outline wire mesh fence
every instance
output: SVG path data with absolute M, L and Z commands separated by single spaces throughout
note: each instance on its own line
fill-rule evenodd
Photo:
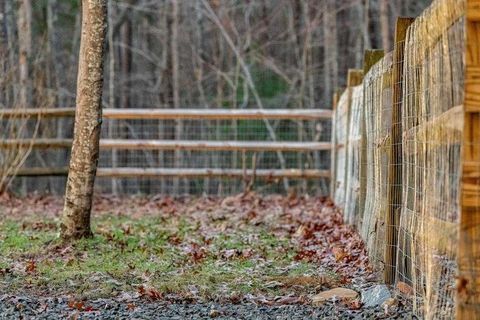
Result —
M 453 317 L 455 290 L 457 231 L 460 211 L 459 200 L 461 165 L 461 140 L 463 128 L 464 73 L 465 21 L 462 16 L 464 9 L 462 0 L 437 2 L 412 24 L 407 35 L 405 46 L 403 109 L 402 123 L 403 127 L 403 202 L 400 222 L 398 262 L 398 279 L 412 285 L 416 298 L 414 304 L 417 313 L 428 318 L 449 319 Z
M 346 148 L 347 152 L 346 170 L 345 197 L 345 221 L 350 224 L 356 224 L 358 219 L 360 187 L 360 170 L 361 136 L 361 117 L 363 110 L 363 86 L 359 85 L 351 88 L 350 97 L 350 103 L 349 107 L 350 113 L 349 127 L 347 132 L 348 138 L 348 143 Z
M 260 192 L 288 192 L 294 189 L 298 191 L 325 195 L 329 193 L 328 176 L 330 149 L 331 126 L 328 112 L 293 109 L 245 110 L 213 109 L 151 110 L 147 112 L 133 109 L 124 111 L 107 110 L 102 129 L 97 191 L 107 193 L 219 194 L 224 195 L 244 191 L 246 187 L 253 187 Z M 31 154 L 23 171 L 30 172 L 44 168 L 57 168 L 52 172 L 65 174 L 68 163 L 72 121 L 69 117 L 56 117 L 66 114 L 71 117 L 70 111 L 45 110 L 54 118 L 42 119 L 39 132 L 34 142 L 35 151 Z M 61 193 L 64 187 L 64 177 L 48 177 L 36 178 L 18 178 L 14 188 L 23 192 L 42 190 Z M 4 140 L 0 144 L 10 147 L 17 145 L 17 141 Z M 25 190 L 21 190 L 22 180 L 29 180 Z M 57 131 L 61 124 L 63 131 Z
M 344 207 L 345 203 L 346 189 L 346 178 L 347 154 L 348 138 L 349 118 L 349 106 L 350 102 L 349 95 L 349 89 L 340 96 L 334 113 L 333 122 L 333 130 L 335 138 L 335 145 L 333 149 L 335 153 L 335 174 L 333 187 L 334 193 L 334 200 L 338 207 Z
M 477 222 L 479 180 L 476 174 L 480 157 L 476 149 L 480 135 L 475 135 L 475 126 L 480 124 L 470 112 L 476 112 L 474 80 L 466 83 L 465 78 L 470 70 L 472 75 L 478 60 L 478 22 L 468 23 L 468 18 L 475 21 L 475 7 L 462 0 L 437 0 L 417 19 L 400 19 L 397 24 L 395 49 L 373 66 L 363 79 L 363 99 L 359 107 L 347 99 L 350 88 L 343 94 L 334 115 L 334 129 L 339 151 L 343 145 L 349 152 L 335 154 L 335 201 L 343 208 L 346 222 L 358 225 L 369 249 L 370 258 L 377 269 L 384 272 L 384 280 L 396 283 L 400 293 L 405 295 L 412 301 L 416 315 L 429 319 L 454 319 L 459 297 L 474 310 L 478 309 L 476 285 L 477 256 L 475 247 Z M 357 168 L 367 168 L 360 187 L 365 188 L 364 208 L 358 207 L 356 199 L 345 195 L 352 194 L 358 182 Z M 457 255 L 460 242 L 471 255 L 460 260 Z M 359 139 L 364 141 L 365 151 L 359 160 L 356 150 Z M 354 108 L 364 110 L 364 121 L 359 121 Z M 464 103 L 475 105 L 470 111 L 465 109 Z M 458 273 L 462 274 L 462 264 L 464 276 L 458 282 Z M 360 137 L 350 133 L 355 132 L 364 132 Z M 465 44 L 470 33 L 470 46 Z M 470 68 L 464 60 L 470 59 Z M 472 121 L 464 123 L 464 118 Z M 351 210 L 355 205 L 359 210 Z M 469 236 L 459 234 L 459 230 Z
M 361 234 L 368 242 L 370 260 L 378 270 L 383 269 L 384 261 L 385 218 L 388 208 L 388 183 L 389 157 L 391 145 L 390 137 L 392 116 L 392 91 L 393 87 L 392 78 L 393 74 L 392 53 L 388 54 L 367 73 L 364 80 L 365 100 L 365 135 L 366 159 L 362 159 L 366 167 L 365 183 L 366 191 L 365 208 L 361 223 Z

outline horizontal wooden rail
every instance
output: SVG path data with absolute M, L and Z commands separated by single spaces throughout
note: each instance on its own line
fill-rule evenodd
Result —
M 463 104 L 449 109 L 441 114 L 434 117 L 430 120 L 423 122 L 416 126 L 404 132 L 403 133 L 404 139 L 412 141 L 418 141 L 422 143 L 428 142 L 431 145 L 442 145 L 446 143 L 460 143 L 463 137 L 462 132 L 464 125 L 464 117 Z M 409 152 L 417 152 L 412 150 Z
M 280 142 L 258 141 L 195 141 L 173 140 L 140 140 L 120 139 L 116 140 L 110 139 L 102 139 L 100 142 L 100 149 L 139 150 L 181 150 L 204 151 L 258 151 L 256 152 L 266 151 L 302 152 L 326 150 L 331 150 L 331 143 L 323 142 Z M 0 141 L 0 148 L 4 148 L 27 147 L 31 145 L 34 148 L 44 149 L 57 148 L 68 148 L 72 144 L 71 139 L 36 139 L 32 140 L 24 139 L 9 139 Z
M 97 177 L 137 178 L 166 178 L 170 177 L 191 178 L 219 177 L 228 178 L 240 178 L 245 176 L 253 176 L 253 170 L 231 169 L 190 169 L 152 168 L 98 168 L 97 173 Z M 255 173 L 256 178 L 267 180 L 282 178 L 299 179 L 309 179 L 330 178 L 330 171 L 326 170 L 300 170 L 296 169 L 276 170 L 257 169 Z M 68 173 L 68 167 L 61 168 L 21 168 L 15 176 L 29 177 L 42 176 L 66 176 Z
M 182 119 L 199 120 L 260 120 L 264 119 L 281 120 L 311 120 L 330 119 L 333 111 L 324 109 L 103 109 L 103 116 L 105 119 L 130 120 L 141 119 L 164 120 Z M 73 117 L 75 114 L 75 108 L 69 108 L 39 109 L 30 108 L 25 110 L 5 109 L 0 110 L 0 117 L 32 117 L 40 116 L 43 118 L 66 117 Z

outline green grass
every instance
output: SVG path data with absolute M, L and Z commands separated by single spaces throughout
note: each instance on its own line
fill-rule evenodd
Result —
M 58 221 L 34 221 L 20 222 L 7 220 L 0 223 L 0 291 L 13 293 L 26 291 L 38 294 L 66 294 L 84 298 L 110 297 L 124 292 L 136 292 L 141 285 L 151 287 L 165 294 L 175 294 L 181 297 L 195 297 L 209 299 L 248 294 L 261 294 L 272 296 L 291 293 L 306 294 L 317 285 L 318 266 L 304 262 L 294 262 L 295 248 L 290 239 L 276 236 L 261 227 L 245 225 L 234 232 L 222 232 L 217 228 L 222 222 L 211 222 L 214 227 L 208 237 L 198 221 L 192 222 L 182 218 L 148 217 L 133 219 L 123 216 L 103 215 L 95 218 L 94 237 L 66 245 L 60 242 L 55 226 Z M 312 286 L 306 285 L 300 289 L 291 285 L 271 286 L 272 280 L 295 283 L 295 277 L 308 276 L 312 278 Z M 193 258 L 193 254 L 187 250 L 195 247 L 193 243 L 198 244 L 199 259 Z M 33 260 L 34 270 L 26 270 Z

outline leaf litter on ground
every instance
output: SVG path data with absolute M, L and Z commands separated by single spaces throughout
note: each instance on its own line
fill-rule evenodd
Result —
M 352 227 L 343 224 L 342 214 L 329 199 L 320 197 L 271 195 L 263 196 L 251 192 L 227 197 L 198 197 L 140 196 L 120 197 L 105 195 L 97 196 L 94 201 L 94 238 L 66 245 L 58 241 L 57 232 L 63 201 L 59 197 L 34 195 L 24 199 L 7 196 L 0 197 L 0 290 L 11 293 L 26 292 L 42 295 L 63 295 L 72 297 L 72 301 L 117 296 L 127 293 L 152 300 L 179 301 L 210 301 L 237 302 L 246 301 L 270 305 L 307 303 L 312 296 L 324 290 L 347 285 L 357 278 L 371 278 L 373 272 L 362 240 Z

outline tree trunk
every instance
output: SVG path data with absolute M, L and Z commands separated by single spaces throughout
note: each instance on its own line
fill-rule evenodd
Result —
M 363 14 L 364 12 L 364 20 L 363 22 L 364 26 L 363 30 L 364 44 L 364 50 L 372 48 L 371 47 L 371 39 L 369 29 L 370 31 L 370 0 L 365 0 Z
M 104 45 L 107 25 L 107 0 L 82 0 L 82 30 L 79 61 L 77 84 L 77 93 L 74 137 L 65 197 L 65 203 L 61 228 L 61 238 L 66 239 L 75 239 L 91 236 L 90 217 L 95 178 L 99 154 L 99 141 L 102 118 L 102 110 L 101 105 L 103 85 L 103 58 L 105 49 Z
M 115 61 L 116 63 L 115 54 L 114 33 L 112 27 L 108 28 L 108 37 L 109 59 L 109 78 L 108 82 L 109 100 L 109 108 L 116 108 L 115 89 Z M 115 139 L 116 127 L 119 124 L 114 120 L 110 120 L 108 123 L 108 137 L 111 139 Z M 108 0 L 108 21 L 109 25 L 113 26 L 113 0 Z M 111 162 L 112 168 L 116 168 L 118 165 L 118 154 L 116 149 L 112 149 L 111 154 Z M 112 194 L 117 195 L 119 190 L 118 189 L 119 181 L 115 178 L 111 178 L 111 190 Z
M 25 108 L 30 107 L 31 97 L 30 74 L 30 69 L 29 65 L 32 52 L 32 36 L 31 27 L 32 13 L 31 0 L 20 0 L 18 4 L 18 16 L 17 21 L 19 54 L 18 58 L 19 76 L 19 87 L 18 106 L 21 108 Z M 28 193 L 28 185 L 27 178 L 22 178 L 21 185 L 21 193 L 25 195 Z M 27 127 L 27 135 L 29 130 Z
M 172 22 L 171 45 L 172 78 L 173 98 L 173 107 L 176 109 L 180 108 L 179 67 L 179 41 L 178 37 L 179 33 L 179 5 L 178 0 L 172 0 Z M 182 119 L 175 121 L 175 140 L 182 140 L 183 124 Z M 177 149 L 174 153 L 174 168 L 181 168 L 182 165 L 181 160 L 181 152 Z M 180 183 L 178 178 L 175 178 L 173 184 L 173 192 L 176 194 L 180 193 Z
M 18 19 L 19 53 L 19 64 L 20 86 L 19 104 L 24 108 L 29 107 L 30 97 L 29 74 L 29 61 L 31 57 L 32 49 L 32 36 L 31 27 L 32 13 L 31 0 L 19 0 L 18 15 Z
M 386 53 L 390 50 L 390 35 L 389 20 L 388 1 L 390 0 L 380 0 L 379 7 L 380 5 L 380 24 L 382 40 L 382 46 Z
M 8 61 L 8 43 L 6 21 L 7 12 L 6 11 L 5 0 L 0 0 L 0 73 L 2 77 L 3 77 L 7 69 Z M 0 103 L 7 106 L 7 98 L 8 96 L 7 91 L 7 87 L 5 86 L 0 94 Z
M 332 96 L 333 90 L 338 86 L 338 63 L 337 40 L 336 1 L 332 0 L 326 0 L 324 4 L 323 20 L 324 40 L 324 94 L 326 105 L 332 105 Z

